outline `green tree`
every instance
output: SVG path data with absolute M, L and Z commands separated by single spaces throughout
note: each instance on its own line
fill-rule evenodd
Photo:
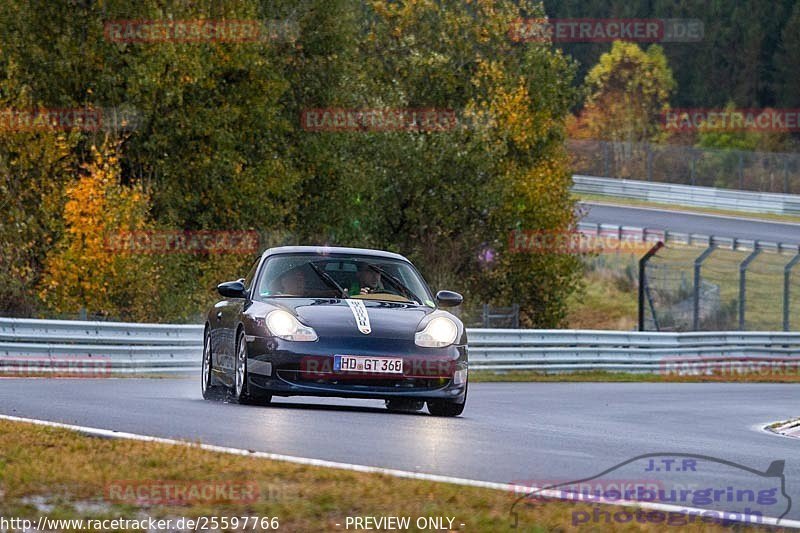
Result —
M 349 58 L 334 90 L 304 104 L 309 107 L 426 108 L 451 109 L 459 116 L 459 126 L 446 132 L 338 133 L 306 133 L 303 145 L 330 148 L 307 156 L 326 178 L 319 183 L 326 192 L 331 185 L 340 192 L 325 196 L 339 212 L 337 242 L 392 248 L 408 255 L 428 274 L 434 288 L 452 288 L 467 293 L 472 305 L 482 301 L 498 304 L 514 301 L 521 303 L 523 325 L 556 326 L 565 317 L 567 295 L 576 288 L 581 269 L 575 256 L 514 254 L 508 250 L 509 232 L 514 229 L 566 231 L 574 220 L 567 165 L 563 150 L 564 118 L 576 95 L 569 85 L 574 66 L 562 55 L 541 44 L 518 45 L 508 39 L 508 27 L 519 16 L 542 14 L 533 2 L 498 1 L 477 3 L 449 2 L 370 3 L 360 40 L 355 21 L 344 34 L 351 48 L 337 51 L 337 57 Z M 492 261 L 486 263 L 482 250 L 492 250 Z
M 777 101 L 779 106 L 794 108 L 800 107 L 800 90 L 798 90 L 797 74 L 800 69 L 800 3 L 795 3 L 791 15 L 786 22 L 782 35 L 782 41 L 775 58 L 776 74 L 775 79 Z

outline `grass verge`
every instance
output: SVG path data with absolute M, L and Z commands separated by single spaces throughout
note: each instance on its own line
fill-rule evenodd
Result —
M 0 420 L 0 516 L 37 520 L 43 513 L 51 519 L 142 519 L 146 517 L 177 520 L 182 517 L 277 517 L 282 531 L 345 531 L 346 516 L 410 516 L 412 527 L 417 517 L 453 517 L 453 531 L 576 531 L 581 528 L 573 524 L 573 512 L 593 512 L 594 506 L 561 502 L 538 503 L 534 506 L 519 505 L 519 529 L 512 528 L 509 513 L 515 496 L 507 492 L 307 466 L 207 451 L 194 446 L 182 446 L 90 437 L 68 430 Z M 190 486 L 225 482 L 257 484 L 259 497 L 246 502 L 218 496 L 214 499 L 163 504 L 133 501 L 120 503 L 109 499 L 110 487 L 119 487 L 120 483 L 150 488 L 150 497 L 166 484 Z M 665 524 L 645 522 L 622 524 L 588 523 L 593 530 L 662 531 Z M 723 531 L 721 525 L 704 523 L 698 518 L 682 528 L 697 531 Z

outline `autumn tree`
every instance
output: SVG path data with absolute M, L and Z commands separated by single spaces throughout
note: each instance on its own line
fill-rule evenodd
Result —
M 140 320 L 147 320 L 152 314 L 152 302 L 156 300 L 159 278 L 147 255 L 127 253 L 114 244 L 117 237 L 125 232 L 141 231 L 147 229 L 148 196 L 139 184 L 125 186 L 120 183 L 119 157 L 115 145 L 107 143 L 98 148 L 92 147 L 92 159 L 84 168 L 84 174 L 66 189 L 66 201 L 63 212 L 64 232 L 46 262 L 40 295 L 44 303 L 53 311 L 60 314 L 74 314 L 84 310 L 91 315 Z
M 606 140 L 626 142 L 656 141 L 664 135 L 661 116 L 668 108 L 670 95 L 676 86 L 661 46 L 652 45 L 645 52 L 636 43 L 613 42 L 611 51 L 601 56 L 599 63 L 592 68 L 585 79 L 589 95 L 579 120 L 589 137 Z

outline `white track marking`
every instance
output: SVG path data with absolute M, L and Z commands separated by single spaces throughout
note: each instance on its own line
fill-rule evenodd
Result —
M 800 438 L 800 436 L 788 435 L 772 431 L 767 428 L 776 422 L 769 422 L 767 423 L 762 423 L 751 426 L 751 429 L 757 432 L 763 433 L 775 437 L 779 437 L 788 439 L 792 439 L 796 441 Z
M 453 484 L 472 487 L 499 490 L 518 495 L 522 499 L 524 494 L 535 492 L 541 496 L 554 499 L 564 499 L 575 502 L 575 498 L 565 497 L 562 491 L 554 490 L 543 490 L 532 486 L 528 487 L 512 484 L 473 480 L 448 476 L 361 465 L 248 450 L 156 437 L 117 431 L 0 414 L 0 420 L 33 424 L 43 426 L 59 428 L 99 437 L 124 439 L 172 445 L 188 446 L 210 451 L 235 455 L 260 458 L 297 464 L 337 469 L 365 473 L 386 475 L 394 477 Z M 699 517 L 710 509 L 703 509 L 648 502 L 619 500 L 614 503 L 598 502 L 607 505 L 626 506 L 658 511 L 686 514 L 695 514 Z M 769 517 L 761 517 L 760 525 L 770 525 L 800 529 L 800 520 L 792 520 Z M 744 524 L 755 524 L 745 520 Z M 725 511 L 715 511 L 721 514 Z

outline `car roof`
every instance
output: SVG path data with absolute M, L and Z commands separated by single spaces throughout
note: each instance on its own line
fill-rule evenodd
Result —
M 321 246 L 282 246 L 267 249 L 263 254 L 263 257 L 281 254 L 304 253 L 314 253 L 322 255 L 332 255 L 336 254 L 355 255 L 359 255 L 388 258 L 396 259 L 411 263 L 410 261 L 402 255 L 381 250 L 345 247 Z

